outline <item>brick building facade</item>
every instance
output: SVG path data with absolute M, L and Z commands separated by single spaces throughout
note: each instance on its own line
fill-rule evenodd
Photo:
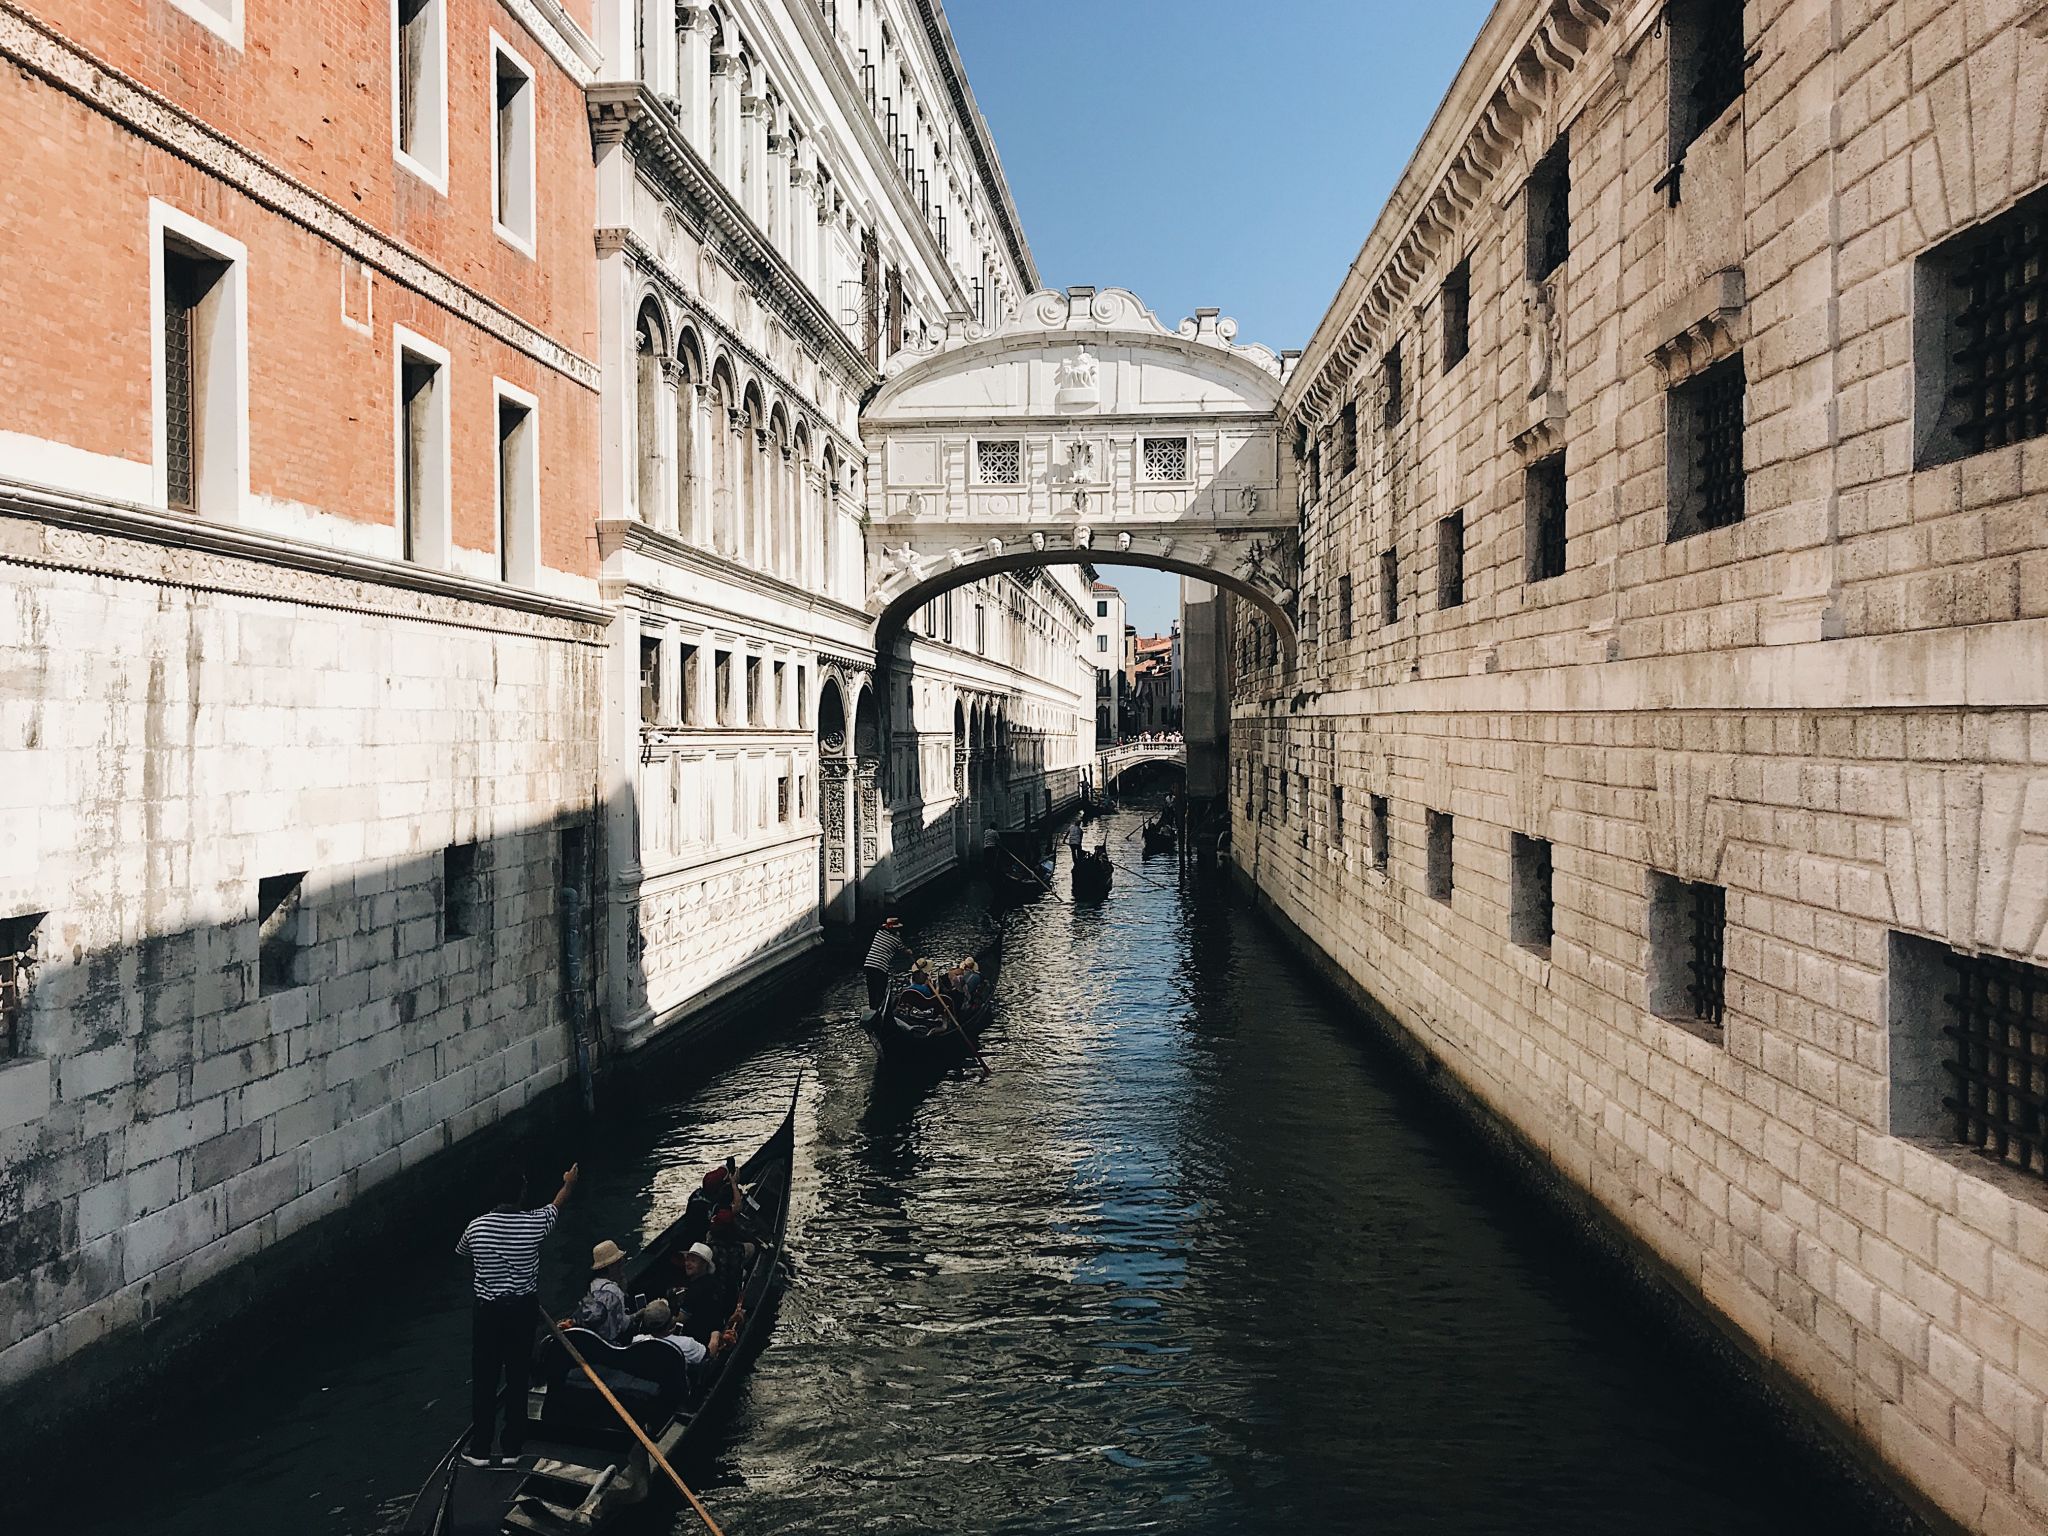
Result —
M 1497 7 L 1282 397 L 1295 442 L 1303 565 L 1299 666 L 1256 615 L 1237 618 L 1232 793 L 1235 862 L 1305 939 L 1799 1396 L 1815 1403 L 1922 1503 L 1973 1532 L 2040 1530 L 2048 1520 L 2048 1124 L 2048 416 L 2042 412 L 2043 117 L 2048 15 L 2040 5 L 1562 0 Z

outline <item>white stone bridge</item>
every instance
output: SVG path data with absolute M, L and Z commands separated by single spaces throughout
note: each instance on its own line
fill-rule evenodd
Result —
M 1054 563 L 1129 564 L 1179 572 L 1225 587 L 1261 608 L 1292 654 L 1298 554 L 1292 472 L 1280 451 L 1277 400 L 1289 361 L 1262 346 L 1234 344 L 1235 324 L 1206 308 L 1171 331 L 1126 290 L 1078 287 L 1028 296 L 1014 318 L 986 332 L 956 315 L 934 346 L 898 352 L 861 420 L 868 449 L 866 508 L 873 585 L 866 597 L 883 655 L 908 616 L 944 591 L 1002 571 Z
M 1097 785 L 1107 791 L 1127 770 L 1145 763 L 1172 763 L 1185 770 L 1187 762 L 1187 751 L 1185 742 L 1126 742 L 1098 753 L 1096 761 Z

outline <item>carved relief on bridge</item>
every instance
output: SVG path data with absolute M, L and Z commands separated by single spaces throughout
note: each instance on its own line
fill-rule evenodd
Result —
M 1268 348 L 1235 342 L 1235 323 L 1208 309 L 1170 328 L 1125 290 L 1077 288 L 1030 295 L 1012 318 L 986 331 L 957 316 L 930 346 L 897 353 L 861 424 L 869 449 L 867 485 L 872 612 L 885 617 L 895 606 L 996 571 L 1058 560 L 1141 563 L 1200 576 L 1251 595 L 1291 627 L 1296 547 L 1275 409 L 1286 365 Z

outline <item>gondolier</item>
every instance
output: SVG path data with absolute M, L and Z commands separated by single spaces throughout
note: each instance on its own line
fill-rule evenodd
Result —
M 864 965 L 870 1009 L 879 1010 L 887 1001 L 890 975 L 899 965 L 910 960 L 912 952 L 902 937 L 902 922 L 893 914 L 886 917 L 877 932 L 868 952 Z
M 502 1448 L 507 1458 L 518 1456 L 527 1430 L 528 1367 L 537 1319 L 536 1304 L 540 1248 L 579 1177 L 579 1165 L 572 1165 L 562 1176 L 561 1186 L 550 1204 L 525 1210 L 525 1177 L 515 1169 L 506 1174 L 495 1208 L 467 1223 L 455 1251 L 470 1261 L 473 1303 L 471 1459 L 488 1460 L 497 1422 L 500 1378 L 505 1382 Z

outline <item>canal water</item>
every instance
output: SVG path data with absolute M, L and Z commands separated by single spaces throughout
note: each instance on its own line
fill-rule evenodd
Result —
M 668 1102 L 612 1123 L 581 1146 L 585 1178 L 549 1248 L 549 1294 L 566 1302 L 595 1240 L 640 1243 L 669 1221 L 707 1164 L 766 1136 L 801 1078 L 793 1281 L 729 1427 L 688 1472 L 729 1536 L 845 1532 L 1442 1533 L 1572 1532 L 1574 1536 L 1862 1532 L 1863 1515 L 1815 1482 L 1755 1416 L 1659 1339 L 1600 1269 L 1404 1080 L 1259 919 L 1217 882 L 1177 889 L 1171 861 L 1141 857 L 1131 810 L 1097 825 L 1119 863 L 1114 891 L 1098 905 L 1044 897 L 1010 916 L 998 1023 L 984 1043 L 992 1070 L 907 1086 L 882 1075 L 858 1025 L 859 979 L 831 985 L 806 1016 L 762 1022 L 759 1045 Z M 115 1459 L 94 1454 L 59 1472 L 71 1532 L 364 1533 L 390 1530 L 466 1413 L 467 1314 L 453 1231 L 434 1230 L 308 1313 L 294 1332 L 224 1356 L 217 1386 Z M 919 949 L 950 960 L 979 941 L 981 894 L 972 887 L 912 929 Z M 693 1530 L 693 1517 L 664 1509 L 648 1530 Z

